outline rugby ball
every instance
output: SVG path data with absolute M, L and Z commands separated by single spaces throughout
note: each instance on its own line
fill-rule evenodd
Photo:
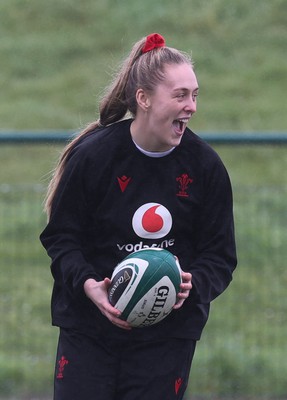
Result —
M 177 295 L 180 291 L 181 277 L 181 270 L 178 262 L 174 255 L 165 249 L 153 248 L 146 248 L 129 254 L 121 263 L 116 266 L 111 278 L 111 284 L 108 291 L 109 302 L 122 313 L 120 318 L 129 322 L 132 327 L 146 327 L 156 324 L 165 318 L 171 311 L 177 300 Z

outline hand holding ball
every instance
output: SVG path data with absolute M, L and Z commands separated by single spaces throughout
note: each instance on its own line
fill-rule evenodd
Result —
M 180 290 L 181 278 L 181 270 L 177 261 L 173 254 L 166 250 L 155 248 L 147 248 L 130 254 L 116 267 L 111 278 L 111 284 L 108 293 L 109 302 L 122 313 L 120 318 L 129 322 L 132 327 L 144 327 L 156 324 L 165 318 L 172 310 L 177 300 L 177 294 Z

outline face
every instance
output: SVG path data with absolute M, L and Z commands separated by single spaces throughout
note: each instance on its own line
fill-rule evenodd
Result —
M 138 144 L 148 151 L 165 151 L 179 145 L 188 122 L 192 116 L 196 111 L 196 100 L 198 93 L 198 83 L 194 72 L 191 66 L 187 64 L 181 64 L 167 65 L 165 69 L 165 79 L 157 86 L 152 94 L 145 94 L 146 109 L 141 120 L 143 125 L 139 131 L 141 134 Z

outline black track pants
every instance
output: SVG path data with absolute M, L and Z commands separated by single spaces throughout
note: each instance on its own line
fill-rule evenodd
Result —
M 196 341 L 184 339 L 172 339 L 150 342 L 137 341 L 117 342 L 105 338 L 95 339 L 74 331 L 61 329 L 59 340 L 55 373 L 54 400 L 177 400 L 182 399 L 187 386 L 191 364 L 195 349 Z

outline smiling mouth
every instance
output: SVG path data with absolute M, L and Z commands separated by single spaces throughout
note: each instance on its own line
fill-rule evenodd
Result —
M 173 126 L 177 134 L 183 134 L 187 124 L 189 120 L 188 118 L 180 118 L 182 119 L 177 119 L 173 121 Z

